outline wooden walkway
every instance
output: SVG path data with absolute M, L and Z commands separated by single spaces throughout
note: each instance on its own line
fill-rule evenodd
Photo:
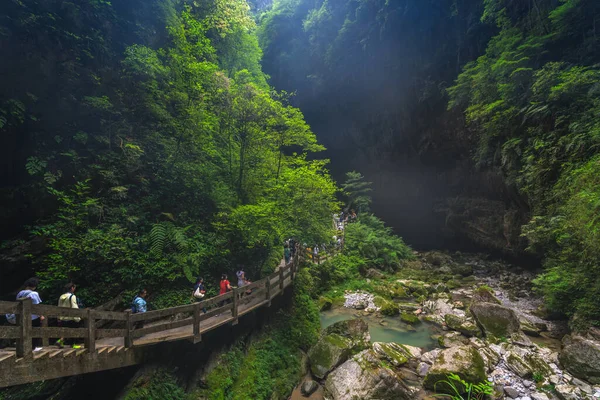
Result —
M 236 325 L 239 318 L 261 307 L 269 307 L 273 298 L 283 294 L 286 288 L 292 284 L 298 267 L 300 250 L 288 265 L 279 265 L 276 272 L 266 278 L 222 295 L 193 304 L 136 314 L 129 311 L 121 312 L 102 311 L 91 309 L 73 309 L 39 304 L 33 305 L 30 299 L 14 302 L 0 302 L 0 314 L 15 313 L 17 317 L 17 325 L 0 326 L 0 339 L 16 339 L 16 347 L 0 349 L 0 388 L 32 382 L 124 367 L 142 363 L 148 358 L 147 349 L 152 345 L 171 341 L 186 340 L 196 343 L 201 342 L 203 334 L 228 324 Z M 83 320 L 83 328 L 32 327 L 30 315 L 43 315 L 47 317 L 77 317 Z M 85 344 L 83 349 L 60 348 L 47 344 L 58 337 L 83 339 Z M 42 338 L 43 350 L 32 352 L 32 338 Z M 135 322 L 144 321 L 144 328 L 134 329 Z M 252 290 L 252 294 L 246 294 L 247 290 Z

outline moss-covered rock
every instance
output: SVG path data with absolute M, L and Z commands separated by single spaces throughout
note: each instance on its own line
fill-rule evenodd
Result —
M 470 305 L 470 311 L 477 323 L 483 330 L 486 336 L 490 336 L 491 335 L 497 338 L 508 338 L 514 333 L 520 332 L 520 325 L 519 320 L 514 310 L 494 303 L 478 303 Z
M 402 400 L 410 400 L 415 398 L 415 392 L 403 382 L 402 378 L 391 368 L 386 361 L 380 359 L 375 351 L 368 349 L 356 355 L 334 370 L 327 378 L 325 387 L 334 400 L 361 399 Z
M 481 337 L 482 333 L 478 326 L 474 323 L 458 316 L 451 314 L 446 314 L 444 318 L 448 328 L 459 332 L 463 334 L 468 337 Z
M 473 291 L 472 302 L 473 304 L 486 303 L 490 303 L 501 304 L 501 302 L 494 294 L 493 290 L 489 286 L 482 285 L 477 288 Z
M 421 322 L 417 316 L 411 313 L 406 312 L 402 312 L 400 316 L 400 319 L 404 322 L 412 325 L 421 323 Z
M 526 334 L 530 336 L 540 337 L 541 330 L 538 327 L 528 320 L 524 318 L 521 318 L 519 322 L 520 322 L 520 326 L 522 331 Z
M 399 314 L 399 309 L 397 305 L 393 302 L 385 299 L 379 296 L 376 296 L 373 301 L 373 302 L 380 310 L 381 314 L 388 316 L 393 316 Z
M 327 297 L 325 297 L 321 296 L 318 301 L 320 311 L 325 311 L 331 309 L 333 302 L 333 300 Z
M 563 340 L 563 349 L 559 356 L 560 363 L 574 376 L 578 378 L 584 379 L 594 384 L 600 384 L 600 342 L 582 336 L 572 335 L 566 335 Z
M 459 346 L 444 350 L 438 355 L 426 376 L 423 385 L 426 389 L 435 390 L 439 393 L 452 393 L 451 388 L 446 385 L 437 383 L 446 379 L 449 374 L 455 374 L 467 382 L 472 383 L 477 383 L 484 382 L 487 378 L 485 368 L 484 360 L 475 348 L 470 346 Z
M 379 357 L 387 361 L 394 366 L 397 367 L 404 365 L 412 358 L 416 358 L 420 357 L 422 353 L 420 349 L 415 347 L 396 343 L 387 343 L 377 342 L 373 344 L 373 349 Z
M 324 330 L 317 343 L 309 350 L 308 354 L 311 372 L 318 378 L 323 379 L 329 372 L 349 358 L 353 354 L 366 348 L 369 344 L 370 337 L 368 331 L 368 325 L 363 320 L 357 319 L 356 320 L 342 321 L 334 324 Z

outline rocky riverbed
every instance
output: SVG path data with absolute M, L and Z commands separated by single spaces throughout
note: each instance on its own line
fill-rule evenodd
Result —
M 360 319 L 336 323 L 324 330 L 319 341 L 309 352 L 307 359 L 309 373 L 303 385 L 305 395 L 315 392 L 326 399 L 429 399 L 434 394 L 450 390 L 443 382 L 451 373 L 470 383 L 490 383 L 493 399 L 542 400 L 600 399 L 600 332 L 592 331 L 568 334 L 566 321 L 555 321 L 544 318 L 542 303 L 530 290 L 534 274 L 501 261 L 489 260 L 477 255 L 450 254 L 431 252 L 417 255 L 417 260 L 409 262 L 398 276 L 390 277 L 375 270 L 368 273 L 370 286 L 376 288 L 377 293 L 361 292 L 345 292 L 343 305 L 365 315 L 395 318 L 414 324 L 426 321 L 436 325 L 439 333 L 435 335 L 440 347 L 431 351 L 399 343 L 370 342 L 367 324 Z

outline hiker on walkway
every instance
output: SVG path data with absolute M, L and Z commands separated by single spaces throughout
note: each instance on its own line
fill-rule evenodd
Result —
M 295 255 L 296 251 L 297 244 L 295 240 L 292 238 L 290 238 L 289 241 L 289 246 L 292 258 Z
M 232 288 L 229 281 L 228 282 L 227 276 L 226 274 L 222 274 L 221 279 L 219 286 L 220 288 L 219 295 L 223 295 L 232 290 Z M 229 302 L 229 300 L 224 300 L 220 302 L 220 307 L 224 306 L 226 302 L 226 301 Z
M 131 309 L 133 313 L 143 313 L 147 312 L 147 303 L 145 299 L 147 296 L 147 290 L 144 288 L 139 291 L 137 296 L 133 298 Z M 133 329 L 140 329 L 144 327 L 144 321 L 136 321 Z
M 193 299 L 198 302 L 202 301 L 206 294 L 206 290 L 205 287 L 203 283 L 203 279 L 202 277 L 198 277 L 194 286 L 193 291 Z M 204 306 L 202 310 L 205 314 L 207 312 L 205 307 Z
M 317 245 L 315 244 L 313 248 L 313 262 L 319 264 L 319 249 Z
M 291 251 L 288 243 L 287 242 L 284 246 L 284 254 L 285 262 L 286 266 L 290 261 L 291 257 Z
M 64 293 L 59 298 L 58 303 L 58 307 L 79 309 L 78 299 L 75 295 L 76 285 L 73 283 L 68 283 L 64 288 Z M 80 328 L 81 324 L 81 318 L 77 317 L 68 317 L 58 316 L 58 326 L 61 328 Z M 72 346 L 72 348 L 77 349 L 81 348 L 81 345 L 76 344 L 76 339 L 67 339 L 61 338 L 56 341 L 56 346 L 63 348 L 65 344 Z
M 30 298 L 33 304 L 41 304 L 42 301 L 36 289 L 39 283 L 38 278 L 30 278 L 25 281 L 23 290 L 19 291 L 16 297 L 17 301 L 25 299 Z M 41 315 L 40 316 L 32 314 L 31 317 L 31 321 L 32 327 L 41 327 L 41 321 L 45 320 L 45 317 Z M 32 338 L 33 351 L 38 351 L 42 350 L 42 338 Z M 6 318 L 10 324 L 16 324 L 16 314 L 6 314 Z

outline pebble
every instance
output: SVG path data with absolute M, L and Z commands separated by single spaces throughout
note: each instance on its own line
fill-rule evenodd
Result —
M 519 397 L 520 397 L 520 393 L 518 391 L 511 387 L 503 387 L 504 391 L 510 398 L 515 399 Z

